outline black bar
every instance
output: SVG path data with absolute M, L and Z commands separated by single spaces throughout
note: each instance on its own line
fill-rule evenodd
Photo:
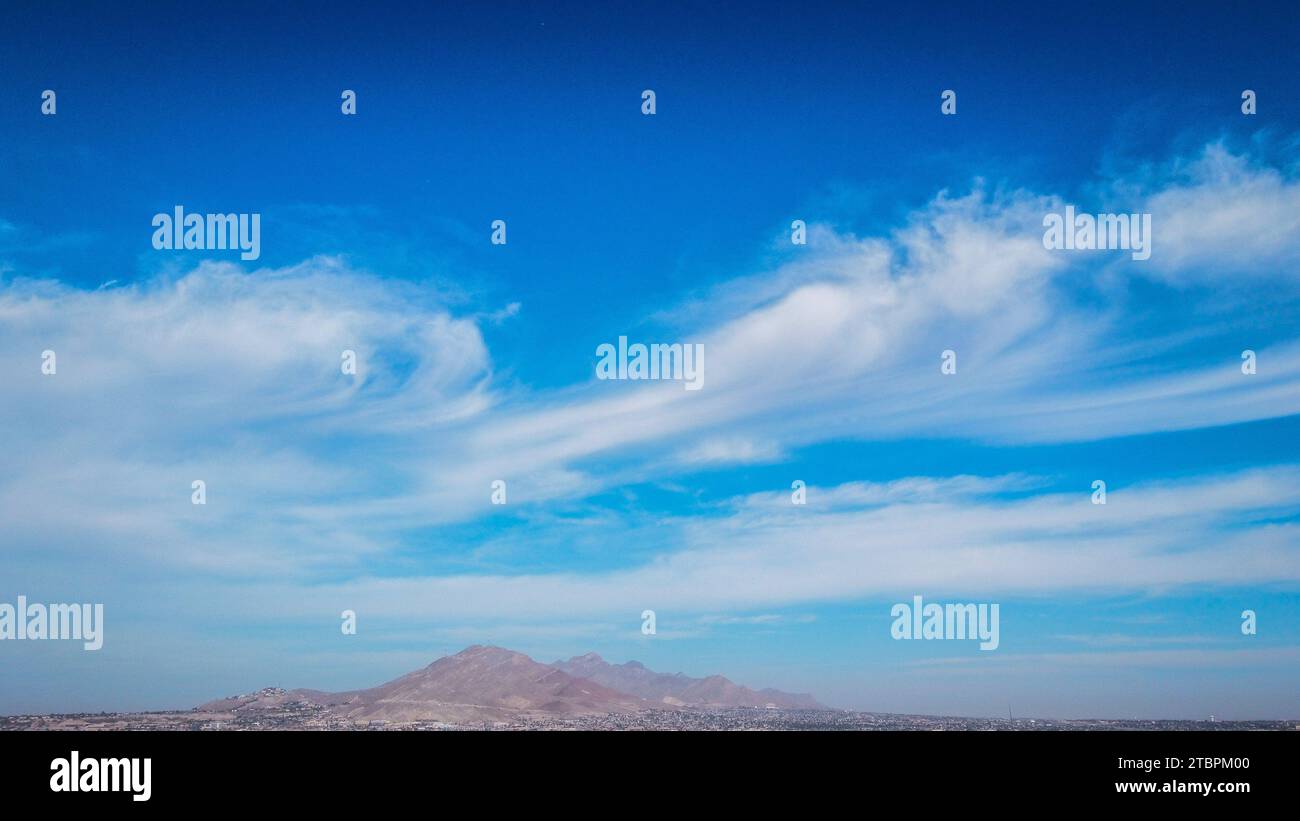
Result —
M 131 812 L 195 806 L 211 809 L 258 807 L 372 808 L 400 801 L 450 800 L 458 795 L 498 807 L 517 800 L 521 807 L 559 806 L 577 795 L 677 808 L 696 805 L 680 791 L 722 792 L 698 803 L 763 801 L 780 796 L 818 801 L 851 800 L 859 805 L 887 797 L 923 797 L 927 806 L 1037 806 L 1059 810 L 1072 806 L 1198 805 L 1218 810 L 1291 800 L 1298 739 L 1293 732 L 1017 732 L 678 733 L 360 732 L 77 732 L 0 734 L 0 762 L 6 799 L 21 799 L 47 809 L 116 807 Z M 51 762 L 76 750 L 83 767 L 87 758 L 150 758 L 150 798 L 135 802 L 130 792 L 53 792 Z M 1163 791 L 1173 784 L 1212 784 L 1211 794 Z M 1116 785 L 1150 783 L 1157 792 L 1135 795 Z M 1120 760 L 1161 764 L 1120 768 Z M 589 815 L 602 812 L 598 805 L 581 805 Z

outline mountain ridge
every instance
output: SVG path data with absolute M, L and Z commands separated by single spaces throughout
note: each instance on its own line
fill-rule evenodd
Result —
M 715 675 L 698 680 L 681 674 L 659 674 L 634 661 L 612 666 L 594 652 L 551 664 L 540 663 L 526 655 L 499 646 L 473 645 L 453 655 L 441 657 L 426 666 L 372 688 L 337 692 L 303 689 L 265 688 L 256 692 L 214 700 L 199 706 L 198 710 L 238 714 L 298 707 L 324 712 L 352 722 L 438 722 L 452 724 L 509 721 L 527 716 L 550 717 L 606 714 L 697 707 L 773 707 L 825 709 L 810 696 L 770 690 L 753 691 Z M 610 681 L 622 682 L 626 687 L 611 686 Z
M 788 693 L 770 688 L 755 690 L 735 683 L 720 674 L 695 679 L 682 673 L 656 673 L 635 660 L 613 665 L 594 652 L 552 663 L 553 667 L 575 676 L 642 698 L 649 702 L 671 706 L 710 707 L 767 707 L 787 709 L 826 709 L 809 694 Z

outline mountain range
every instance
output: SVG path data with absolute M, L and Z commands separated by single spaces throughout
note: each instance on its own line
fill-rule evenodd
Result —
M 715 675 L 704 678 L 693 678 L 680 674 L 666 674 L 653 672 L 635 660 L 619 665 L 610 664 L 593 652 L 564 661 L 557 661 L 551 666 L 572 676 L 589 680 L 608 688 L 638 697 L 644 701 L 667 706 L 723 707 L 770 707 L 786 709 L 825 709 L 812 696 L 805 694 L 792 694 L 772 689 L 755 691 L 732 682 L 723 676 Z
M 736 707 L 800 709 L 826 709 L 810 695 L 786 693 L 770 689 L 755 691 L 717 675 L 701 678 L 653 672 L 635 660 L 615 666 L 593 653 L 543 665 L 524 654 L 499 647 L 476 645 L 374 688 L 334 693 L 305 689 L 266 689 L 256 693 L 220 699 L 198 707 L 201 711 L 236 714 L 279 709 L 304 704 L 349 721 L 438 722 L 453 724 L 506 721 L 529 716 L 568 716 L 636 712 L 640 710 Z

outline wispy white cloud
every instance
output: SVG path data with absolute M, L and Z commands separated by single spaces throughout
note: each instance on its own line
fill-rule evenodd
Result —
M 1260 373 L 1244 377 L 1231 345 L 1207 360 L 1153 360 L 1150 352 L 1176 353 L 1188 338 L 1134 337 L 1126 325 L 1140 312 L 1105 289 L 1089 291 L 1098 261 L 1046 251 L 1041 244 L 1041 214 L 1061 204 L 1055 196 L 979 189 L 965 196 L 941 195 L 887 236 L 857 238 L 813 225 L 812 244 L 772 271 L 749 276 L 700 299 L 714 310 L 686 310 L 689 335 L 708 349 L 706 390 L 688 393 L 678 385 L 588 381 L 542 392 L 500 382 L 478 324 L 497 315 L 460 316 L 419 287 L 358 272 L 336 258 L 317 258 L 287 269 L 252 271 L 209 262 L 182 276 L 94 291 L 29 278 L 0 280 L 0 368 L 6 376 L 0 426 L 13 433 L 0 480 L 0 507 L 13 553 L 58 550 L 244 577 L 364 578 L 372 559 L 412 545 L 412 533 L 492 515 L 488 483 L 508 479 L 511 510 L 586 497 L 626 482 L 670 480 L 684 468 L 777 461 L 805 444 L 849 438 L 961 437 L 1007 442 L 1073 441 L 1224 424 L 1300 413 L 1300 343 L 1259 345 Z M 525 611 L 556 596 L 601 610 L 657 590 L 677 591 L 692 606 L 741 606 L 863 593 L 859 573 L 881 584 L 956 582 L 1050 588 L 1066 567 L 1072 584 L 1102 584 L 1121 570 L 1134 586 L 1288 577 L 1285 524 L 1264 528 L 1238 545 L 1244 561 L 1226 563 L 1207 551 L 1161 569 L 1161 529 L 1110 537 L 1094 511 L 1036 497 L 1011 510 L 972 493 L 968 479 L 823 489 L 851 510 L 826 509 L 814 523 L 775 513 L 770 532 L 739 513 L 726 524 L 682 523 L 691 548 L 625 574 L 366 582 L 397 598 L 435 593 L 473 613 L 511 601 Z M 1263 219 L 1268 260 L 1286 261 L 1300 245 L 1288 222 L 1295 182 L 1213 147 L 1186 169 L 1137 193 L 1157 213 L 1155 267 L 1123 270 L 1165 281 L 1220 252 L 1208 247 L 1183 262 L 1163 250 L 1223 240 Z M 1002 531 L 996 544 L 978 538 L 982 512 L 1032 530 L 1037 515 L 1079 537 L 1077 551 L 1056 554 Z M 1147 494 L 1175 516 L 1216 510 L 1212 498 L 1199 508 L 1185 495 Z M 1277 292 L 1293 299 L 1298 285 L 1287 269 L 1262 266 Z M 1232 204 L 1227 214 L 1198 234 L 1193 216 L 1217 201 Z M 189 482 L 208 481 L 209 505 L 189 505 Z M 358 379 L 339 373 L 340 353 L 358 352 Z M 58 352 L 58 376 L 40 375 L 40 351 Z M 958 375 L 939 374 L 939 354 L 958 351 Z M 1224 479 L 1218 493 L 1255 481 L 1271 489 L 1277 478 Z M 748 585 L 729 581 L 750 559 L 759 571 Z M 902 541 L 893 545 L 860 535 L 867 525 Z M 852 511 L 855 495 L 871 497 L 880 511 Z M 911 557 L 921 556 L 941 569 L 922 575 Z
M 912 595 L 978 597 L 981 601 L 1064 593 L 1097 594 L 1160 591 L 1199 586 L 1294 585 L 1300 581 L 1300 501 L 1295 497 L 1300 465 L 1132 486 L 1111 494 L 1105 506 L 1090 503 L 1090 489 L 1003 497 L 1004 480 L 991 479 L 982 490 L 966 477 L 967 492 L 947 499 L 927 496 L 896 497 L 882 507 L 889 488 L 809 488 L 808 505 L 776 504 L 769 494 L 732 499 L 726 515 L 693 515 L 658 520 L 656 527 L 679 530 L 683 546 L 616 569 L 350 579 L 345 583 L 238 582 L 200 602 L 178 589 L 191 608 L 210 608 L 224 618 L 264 623 L 269 612 L 289 621 L 335 612 L 345 606 L 394 623 L 427 624 L 570 621 L 634 622 L 643 608 L 654 609 L 662 621 L 731 613 L 762 614 L 788 607 Z
M 1223 143 L 1212 143 L 1197 157 L 1172 162 L 1153 182 L 1148 182 L 1140 210 L 1151 212 L 1158 231 L 1158 252 L 1153 252 L 1149 265 L 1134 271 L 1153 275 L 1173 285 L 1196 285 L 1233 278 L 1255 284 L 1280 279 L 1296 282 L 1295 269 L 1300 260 L 1300 181 L 1289 177 L 1280 169 L 1254 163 L 1249 155 L 1233 153 Z M 1121 186 L 1116 195 L 1127 198 L 1145 186 Z

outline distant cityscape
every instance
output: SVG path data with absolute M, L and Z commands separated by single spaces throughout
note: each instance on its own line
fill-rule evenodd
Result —
M 382 720 L 354 721 L 331 714 L 325 707 L 298 700 L 271 708 L 223 713 L 200 710 L 169 712 L 0 716 L 0 731 L 46 730 L 239 731 L 316 730 L 339 731 L 683 731 L 870 731 L 874 730 L 947 731 L 1273 731 L 1300 730 L 1300 723 L 1289 721 L 1207 721 L 1116 719 L 1033 719 L 977 718 L 876 713 L 839 710 L 793 710 L 774 708 L 693 708 L 572 716 L 521 716 L 513 720 L 458 723 L 427 721 L 393 722 Z

